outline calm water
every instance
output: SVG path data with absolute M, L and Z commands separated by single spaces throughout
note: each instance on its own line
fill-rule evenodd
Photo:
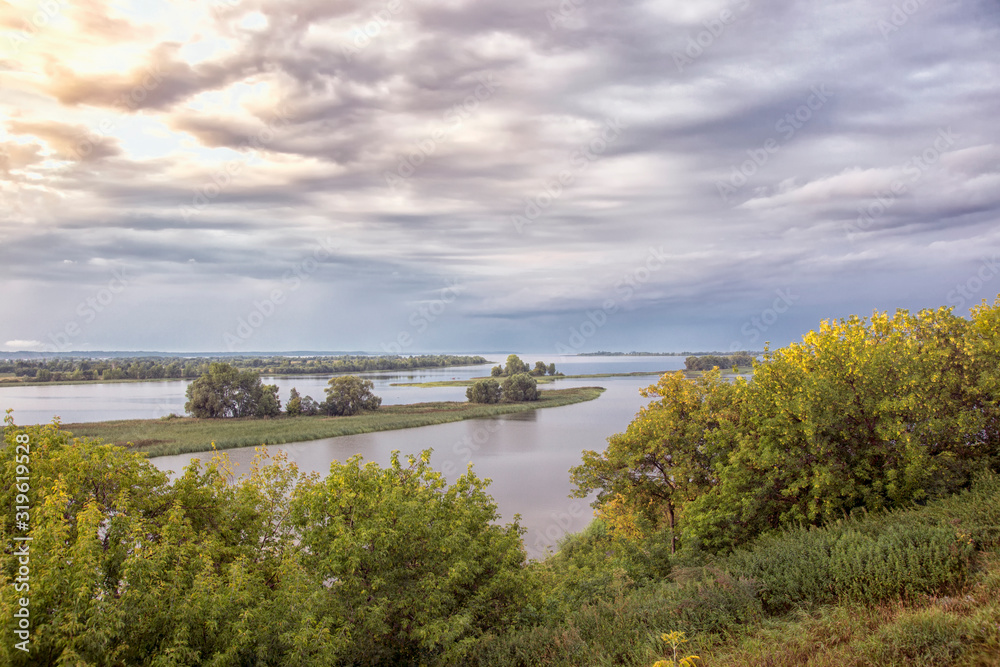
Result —
M 529 556 L 538 557 L 567 533 L 582 530 L 593 517 L 588 499 L 572 499 L 568 469 L 580 463 L 582 450 L 604 450 L 608 436 L 623 430 L 646 400 L 637 391 L 655 382 L 656 376 L 632 378 L 604 378 L 558 381 L 553 387 L 600 385 L 608 390 L 596 401 L 482 420 L 471 420 L 420 428 L 341 437 L 268 447 L 270 454 L 282 451 L 305 472 L 327 473 L 332 461 L 343 461 L 356 454 L 385 466 L 393 449 L 406 456 L 432 447 L 431 465 L 453 481 L 472 462 L 477 475 L 494 480 L 490 488 L 505 522 L 520 514 Z M 64 422 L 156 417 L 174 412 L 182 413 L 187 381 L 170 382 L 11 388 L 0 389 L 0 404 L 14 408 L 17 423 L 45 422 L 58 413 Z M 391 383 L 472 377 L 487 374 L 489 366 L 369 375 L 385 405 L 440 400 L 465 400 L 464 388 L 431 388 L 391 387 Z M 555 363 L 560 371 L 569 374 L 675 370 L 683 367 L 683 357 L 567 357 L 521 354 L 532 366 L 536 360 Z M 299 377 L 268 380 L 279 385 L 283 402 L 292 386 L 321 401 L 327 377 Z M 193 458 L 208 460 L 210 453 L 152 458 L 156 467 L 177 473 Z M 247 470 L 255 452 L 253 448 L 226 450 L 240 472 Z M 482 355 L 500 362 L 500 357 Z
M 152 382 L 67 385 L 36 385 L 20 387 L 0 386 L 0 410 L 13 408 L 15 421 L 20 424 L 48 423 L 57 415 L 63 423 L 156 418 L 173 413 L 184 415 L 185 393 L 190 380 Z M 465 387 L 424 388 L 390 386 L 394 383 L 418 382 L 459 379 L 488 375 L 492 364 L 480 366 L 371 374 L 363 375 L 374 382 L 376 395 L 382 396 L 384 405 L 434 401 L 465 400 Z M 539 360 L 557 365 L 557 369 L 568 375 L 644 371 L 674 370 L 683 368 L 683 357 L 578 357 L 527 353 L 519 355 L 532 366 Z M 292 387 L 320 402 L 324 399 L 329 376 L 301 376 L 292 378 L 263 378 L 266 383 L 279 385 L 282 404 L 287 400 Z M 486 358 L 502 364 L 506 356 L 482 354 Z

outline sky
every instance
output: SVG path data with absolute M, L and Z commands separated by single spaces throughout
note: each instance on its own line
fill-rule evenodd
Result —
M 62 351 L 115 350 L 215 351 L 362 350 L 383 353 L 512 350 L 565 353 L 596 351 L 754 350 L 798 340 L 823 319 L 952 305 L 959 314 L 1000 293 L 1000 7 L 995 1 L 909 0 L 776 1 L 394 0 L 27 1 L 0 4 L 0 350 Z

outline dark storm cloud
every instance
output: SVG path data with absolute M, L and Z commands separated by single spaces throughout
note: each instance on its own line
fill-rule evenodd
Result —
M 939 306 L 951 283 L 983 254 L 999 250 L 1000 146 L 994 121 L 1000 108 L 998 12 L 995 3 L 724 1 L 703 3 L 563 2 L 446 3 L 411 0 L 371 4 L 301 0 L 210 7 L 202 33 L 228 40 L 218 55 L 192 61 L 177 37 L 154 39 L 155 30 L 132 26 L 150 40 L 144 56 L 112 76 L 91 74 L 69 60 L 49 62 L 41 88 L 69 110 L 104 109 L 143 121 L 127 136 L 96 131 L 94 119 L 65 120 L 28 111 L 9 121 L 0 161 L 9 188 L 35 187 L 1 223 L 6 255 L 36 281 L 69 282 L 110 261 L 235 289 L 252 301 L 256 288 L 309 256 L 314 244 L 334 237 L 338 248 L 310 278 L 310 287 L 347 312 L 383 307 L 364 330 L 332 347 L 365 347 L 367 340 L 395 330 L 415 306 L 452 278 L 464 286 L 452 309 L 481 337 L 487 322 L 505 322 L 487 347 L 519 343 L 513 339 L 559 342 L 580 319 L 611 299 L 616 311 L 587 347 L 717 347 L 815 325 L 808 319 L 900 304 Z M 797 295 L 788 314 L 768 332 L 746 326 L 784 290 Z M 128 39 L 129 22 L 92 12 L 76 16 L 112 41 Z M 320 326 L 300 312 L 288 326 L 329 349 Z M 83 135 L 95 146 L 87 159 L 57 164 Z M 155 155 L 141 142 L 167 132 L 178 144 Z M 168 290 L 151 279 L 143 289 L 153 296 Z M 4 331 L 8 339 L 38 338 L 33 332 Z M 653 250 L 664 258 L 648 271 Z

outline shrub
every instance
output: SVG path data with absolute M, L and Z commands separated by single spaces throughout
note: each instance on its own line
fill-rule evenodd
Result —
M 474 403 L 492 404 L 499 403 L 501 398 L 501 386 L 495 379 L 483 379 L 475 382 L 466 391 L 467 400 Z
M 942 526 L 890 525 L 876 532 L 871 530 L 872 525 L 859 527 L 853 522 L 821 529 L 797 529 L 758 541 L 752 548 L 735 552 L 721 564 L 731 573 L 752 580 L 759 586 L 761 599 L 768 613 L 780 613 L 799 603 L 830 603 L 842 598 L 871 604 L 900 597 L 911 598 L 919 594 L 935 592 L 962 583 L 968 575 L 974 552 L 973 546 L 952 528 Z
M 503 402 L 512 402 L 533 401 L 538 399 L 539 395 L 537 387 L 537 380 L 526 373 L 518 373 L 505 378 L 502 385 L 502 398 Z

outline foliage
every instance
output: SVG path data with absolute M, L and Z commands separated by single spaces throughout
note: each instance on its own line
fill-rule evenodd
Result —
M 292 387 L 289 399 L 286 404 L 285 412 L 290 416 L 297 416 L 302 414 L 302 399 L 299 393 L 295 387 Z
M 662 399 L 644 409 L 623 434 L 613 436 L 605 453 L 585 452 L 583 464 L 572 471 L 580 496 L 598 490 L 598 509 L 618 497 L 614 509 L 638 518 L 647 535 L 666 521 L 689 551 L 724 552 L 776 528 L 802 524 L 823 525 L 856 510 L 877 511 L 942 497 L 968 486 L 977 470 L 1000 467 L 1000 298 L 995 305 L 974 309 L 971 321 L 956 316 L 948 309 L 873 314 L 869 319 L 855 317 L 823 323 L 800 342 L 769 353 L 756 365 L 753 380 L 739 379 L 730 384 L 709 372 L 709 382 L 685 387 L 680 375 L 668 376 L 648 391 Z
M 726 369 L 736 367 L 752 367 L 755 361 L 755 357 L 748 353 L 738 353 L 730 355 L 713 355 L 691 356 L 686 357 L 685 362 L 685 369 L 689 371 L 707 371 L 715 368 Z
M 307 416 L 319 415 L 322 409 L 321 404 L 313 399 L 312 397 L 307 395 L 301 399 L 301 414 Z
M 202 375 L 188 386 L 186 393 L 188 400 L 185 406 L 186 411 L 199 418 L 252 417 L 276 417 L 280 411 L 280 403 L 277 396 L 278 388 L 274 385 L 263 385 L 259 375 L 252 371 L 240 371 L 231 365 L 223 363 L 213 363 L 206 374 Z
M 486 628 L 502 629 L 509 626 L 524 594 L 521 567 L 524 557 L 520 527 L 515 523 L 502 528 L 491 523 L 499 518 L 494 501 L 485 492 L 486 483 L 469 471 L 448 488 L 441 474 L 429 469 L 429 450 L 401 465 L 396 452 L 388 468 L 362 463 L 357 455 L 344 464 L 333 464 L 326 480 L 305 485 L 295 499 L 292 520 L 301 538 L 304 561 L 318 579 L 332 583 L 320 609 L 341 632 L 354 640 L 342 659 L 352 664 L 425 664 L 439 657 L 447 661 L 458 661 Z
M 831 526 L 823 531 L 798 529 L 756 542 L 752 550 L 739 550 L 725 560 L 723 566 L 734 575 L 755 581 L 759 587 L 761 600 L 770 613 L 782 612 L 799 603 L 827 603 L 839 600 L 854 600 L 869 604 L 896 598 L 913 599 L 920 594 L 938 591 L 962 583 L 969 574 L 975 549 L 971 543 L 949 526 L 873 525 L 869 524 Z
M 512 376 L 517 374 L 528 373 L 529 369 L 528 365 L 515 354 L 512 354 L 507 357 L 504 369 L 504 376 Z
M 684 632 L 676 631 L 661 634 L 662 641 L 669 645 L 671 649 L 672 655 L 671 659 L 657 661 L 652 667 L 695 667 L 698 660 L 700 660 L 699 656 L 692 655 L 683 657 L 678 660 L 677 651 L 680 645 L 688 641 Z
M 735 389 L 721 377 L 717 370 L 692 381 L 686 380 L 681 372 L 663 375 L 657 384 L 641 391 L 642 396 L 660 399 L 642 408 L 625 433 L 612 436 L 605 452 L 584 451 L 582 464 L 570 470 L 578 498 L 586 497 L 595 490 L 599 491 L 595 505 L 613 523 L 620 521 L 615 517 L 630 517 L 631 526 L 643 525 L 644 532 L 652 532 L 664 525 L 670 530 L 672 551 L 676 540 L 676 531 L 682 508 L 717 483 L 715 468 L 725 451 L 725 443 L 732 435 L 732 427 L 736 418 L 734 411 Z
M 535 378 L 525 373 L 519 373 L 505 377 L 501 386 L 501 394 L 503 402 L 516 402 L 533 401 L 538 400 L 540 394 L 537 388 L 537 382 Z
M 196 460 L 172 483 L 140 454 L 96 441 L 74 438 L 56 425 L 17 428 L 8 417 L 0 464 L 4 482 L 18 475 L 14 443 L 18 435 L 30 441 L 31 513 L 30 591 L 14 590 L 18 559 L 6 557 L 0 563 L 0 616 L 12 619 L 20 597 L 30 596 L 31 624 L 30 654 L 22 653 L 9 640 L 0 644 L 0 663 L 14 667 L 66 665 L 251 665 L 456 663 L 486 628 L 506 629 L 525 598 L 522 529 L 515 523 L 500 527 L 495 504 L 485 491 L 487 483 L 469 471 L 450 486 L 429 467 L 429 451 L 401 466 L 396 456 L 388 469 L 353 460 L 332 466 L 328 479 L 304 478 L 280 456 L 272 463 L 259 456 L 248 475 L 236 480 L 224 456 L 203 467 Z M 15 526 L 13 512 L 0 519 L 0 544 L 9 556 L 23 528 Z M 15 505 L 15 484 L 2 484 L 0 496 L 7 507 Z
M 491 369 L 491 378 L 508 377 L 521 374 L 525 374 L 534 376 L 557 375 L 555 364 L 551 363 L 548 365 L 541 361 L 537 361 L 533 369 L 517 355 L 511 354 L 507 358 L 504 366 L 496 366 Z
M 583 533 L 566 538 L 555 555 L 534 566 L 538 601 L 517 631 L 485 637 L 477 652 L 479 665 L 649 664 L 663 656 L 659 628 L 669 627 L 693 637 L 706 664 L 720 664 L 706 649 L 713 641 L 727 642 L 765 626 L 825 604 L 851 605 L 859 616 L 905 598 L 910 605 L 937 598 L 973 611 L 981 605 L 977 600 L 992 600 L 992 635 L 987 625 L 968 635 L 973 646 L 984 654 L 1000 640 L 1000 568 L 984 580 L 979 574 L 983 552 L 973 553 L 974 548 L 994 550 L 1000 543 L 1000 475 L 982 474 L 969 491 L 927 505 L 888 513 L 858 516 L 828 528 L 790 529 L 767 537 L 709 565 L 685 564 L 668 554 L 667 573 L 641 578 L 640 553 L 624 549 L 597 520 Z M 906 623 L 897 630 L 879 635 L 877 623 L 871 630 L 874 640 L 890 636 L 891 642 L 880 648 L 875 641 L 858 647 L 858 660 L 821 664 L 907 664 L 908 655 L 956 655 L 954 638 L 974 625 L 952 619 L 947 627 L 935 627 L 931 622 Z M 812 653 L 790 653 L 787 661 L 733 659 L 723 664 L 807 664 Z M 774 642 L 787 640 L 781 636 L 753 650 L 767 655 Z M 977 597 L 964 597 L 969 586 Z M 822 643 L 837 645 L 831 637 Z
M 474 403 L 491 404 L 499 403 L 501 399 L 501 387 L 497 380 L 490 378 L 475 381 L 466 391 L 467 400 Z
M 349 416 L 357 414 L 362 411 L 375 411 L 381 406 L 381 398 L 373 394 L 372 390 L 374 385 L 371 380 L 364 379 L 351 375 L 331 378 L 326 389 L 327 398 L 324 404 L 324 409 L 327 415 Z

